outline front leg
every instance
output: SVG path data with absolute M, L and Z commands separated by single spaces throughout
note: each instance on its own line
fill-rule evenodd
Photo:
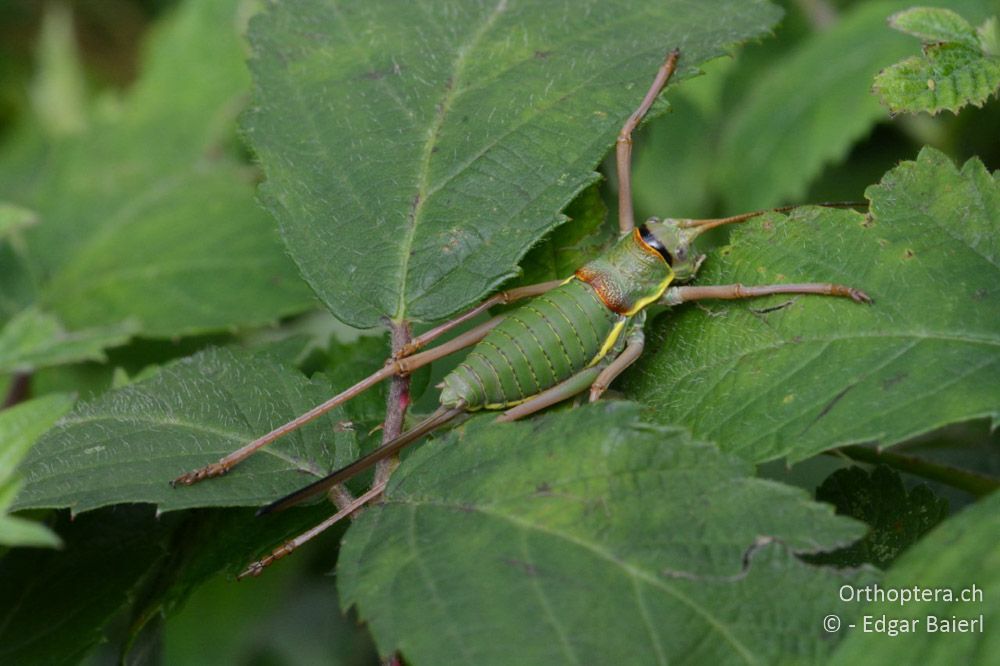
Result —
M 616 158 L 619 183 L 619 222 L 620 230 L 623 235 L 632 231 L 634 227 L 634 217 L 631 186 L 631 169 L 632 133 L 638 126 L 674 73 L 680 54 L 679 50 L 673 49 L 667 56 L 640 105 L 626 121 L 620 131 L 616 144 Z
M 664 305 L 672 306 L 694 301 L 710 299 L 737 299 L 752 298 L 776 294 L 812 294 L 848 298 L 859 303 L 872 303 L 873 301 L 866 293 L 858 289 L 837 284 L 827 283 L 801 283 L 747 286 L 738 284 L 699 286 L 681 286 L 669 288 L 657 303 Z

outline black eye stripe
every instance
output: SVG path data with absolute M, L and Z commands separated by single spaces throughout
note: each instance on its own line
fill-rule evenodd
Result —
M 638 227 L 642 239 L 646 244 L 654 249 L 663 257 L 667 264 L 672 266 L 673 262 L 673 258 L 669 252 L 665 247 L 652 233 L 644 223 Z

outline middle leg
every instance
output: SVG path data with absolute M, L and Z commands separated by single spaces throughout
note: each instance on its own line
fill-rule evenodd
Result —
M 589 401 L 594 402 L 600 398 L 614 380 L 640 357 L 643 351 L 645 342 L 643 328 L 640 322 L 638 325 L 634 325 L 628 337 L 624 350 L 609 364 L 599 374 L 590 387 Z

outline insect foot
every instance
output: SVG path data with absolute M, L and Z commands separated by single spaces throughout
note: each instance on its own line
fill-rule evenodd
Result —
M 868 294 L 861 290 L 854 288 L 847 288 L 847 295 L 854 301 L 859 303 L 870 304 L 874 303 L 874 301 Z
M 171 487 L 184 486 L 190 486 L 205 479 L 219 477 L 224 475 L 229 471 L 229 467 L 217 463 L 213 463 L 202 468 L 183 474 L 170 482 Z
M 237 575 L 237 581 L 241 580 L 247 577 L 257 577 L 261 575 L 264 569 L 275 561 L 284 557 L 290 554 L 294 551 L 297 545 L 294 541 L 288 541 L 272 551 L 270 554 L 248 565 L 241 573 Z

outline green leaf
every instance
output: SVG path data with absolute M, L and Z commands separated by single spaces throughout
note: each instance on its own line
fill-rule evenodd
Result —
M 892 27 L 921 38 L 925 42 L 922 55 L 909 58 L 882 71 L 875 79 L 874 89 L 893 113 L 904 112 L 913 113 L 923 111 L 934 114 L 947 109 L 954 113 L 967 104 L 982 106 L 1000 87 L 1000 54 L 995 51 L 996 33 L 996 18 L 984 23 L 978 31 L 962 17 L 950 10 L 917 8 L 892 16 L 889 23 Z
M 399 649 L 409 663 L 509 664 L 515 654 L 518 664 L 586 663 L 611 664 L 630 654 L 634 663 L 717 663 L 776 662 L 786 655 L 813 662 L 826 650 L 818 622 L 833 604 L 837 587 L 857 576 L 807 566 L 792 555 L 841 545 L 860 535 L 859 524 L 832 516 L 828 507 L 811 502 L 803 491 L 750 477 L 751 467 L 689 438 L 682 430 L 641 425 L 634 405 L 610 402 L 499 426 L 487 417 L 473 421 L 457 434 L 422 446 L 393 477 L 384 504 L 368 509 L 351 527 L 343 543 L 337 571 L 344 605 L 354 604 L 370 626 L 383 655 Z M 795 595 L 773 593 L 795 588 Z
M 2 202 L 0 202 L 0 241 L 13 232 L 37 223 L 38 219 L 34 212 L 18 206 Z
M 778 9 L 762 0 L 716 0 L 707 3 L 589 0 L 572 6 L 511 0 L 480 4 L 456 0 L 429 5 L 402 1 L 341 3 L 330 0 L 302 0 L 274 4 L 251 24 L 256 104 L 245 120 L 245 131 L 268 176 L 261 195 L 280 223 L 287 247 L 309 283 L 337 317 L 357 327 L 373 327 L 385 316 L 425 321 L 441 319 L 465 306 L 514 275 L 517 261 L 537 240 L 563 220 L 558 212 L 597 177 L 593 170 L 613 142 L 617 130 L 643 97 L 667 51 L 678 46 L 683 54 L 678 80 L 688 77 L 700 63 L 723 54 L 736 43 L 762 34 L 778 19 Z
M 721 59 L 708 63 L 705 75 L 684 83 L 677 91 L 670 94 L 671 113 L 656 119 L 644 132 L 645 141 L 636 145 L 633 162 L 634 203 L 637 219 L 644 219 L 648 215 L 663 217 L 695 217 L 711 209 L 711 185 L 713 173 L 720 165 L 713 139 L 718 135 L 723 117 L 727 117 L 731 110 L 722 111 L 718 106 L 722 93 L 720 81 L 726 81 L 725 70 L 732 69 L 733 60 Z M 700 103 L 696 96 L 709 97 L 711 103 Z
M 143 75 L 117 107 L 93 119 L 87 130 L 42 147 L 30 173 L 38 173 L 27 188 L 15 168 L 0 170 L 6 176 L 0 183 L 4 197 L 37 211 L 41 222 L 25 232 L 26 258 L 35 274 L 44 277 L 37 296 L 39 308 L 54 313 L 70 330 L 117 325 L 134 316 L 147 336 L 172 336 L 261 324 L 309 307 L 312 299 L 284 253 L 272 221 L 253 201 L 254 172 L 232 156 L 234 121 L 250 85 L 237 28 L 239 0 L 221 2 L 186 2 L 155 34 L 142 67 Z
M 187 601 L 177 615 L 169 618 L 165 627 L 165 664 L 249 664 L 262 662 L 295 666 L 370 666 L 379 662 L 366 628 L 358 624 L 355 617 L 345 615 L 338 604 L 334 578 L 327 576 L 302 576 L 302 565 L 315 565 L 317 547 L 310 545 L 313 562 L 305 561 L 306 553 L 283 561 L 249 584 L 233 585 L 231 581 L 218 578 L 201 588 Z M 327 559 L 334 557 L 334 548 L 330 546 Z
M 948 423 L 979 417 L 999 418 L 1000 399 L 1000 290 L 1000 182 L 973 158 L 959 171 L 942 153 L 925 148 L 915 162 L 904 162 L 868 191 L 870 215 L 831 209 L 803 209 L 789 217 L 772 216 L 749 222 L 734 233 L 731 246 L 712 252 L 698 279 L 701 284 L 809 282 L 835 282 L 863 289 L 876 300 L 866 307 L 843 299 L 804 296 L 722 302 L 683 307 L 656 320 L 647 350 L 629 384 L 628 394 L 645 403 L 656 420 L 690 427 L 696 436 L 717 442 L 723 449 L 757 462 L 787 456 L 794 462 L 841 444 L 876 441 L 886 446 Z
M 10 552 L 0 560 L 0 598 L 4 599 L 3 621 L 0 625 L 0 662 L 23 665 L 78 664 L 87 652 L 102 639 L 101 628 L 127 601 L 127 593 L 156 560 L 166 554 L 161 539 L 165 528 L 152 518 L 151 511 L 140 511 L 133 507 L 117 507 L 113 510 L 80 517 L 76 521 L 64 520 L 56 527 L 67 545 L 62 551 L 43 552 L 20 550 Z
M 0 662 L 7 664 L 77 664 L 88 651 L 104 638 L 104 625 L 124 623 L 117 631 L 109 628 L 109 635 L 126 630 L 126 641 L 152 620 L 175 613 L 194 588 L 222 570 L 232 573 L 261 551 L 316 523 L 326 511 L 323 507 L 291 510 L 266 521 L 255 519 L 252 510 L 213 510 L 157 515 L 150 507 L 118 506 L 71 518 L 65 511 L 55 526 L 66 545 L 60 552 L 10 551 L 0 562 L 0 598 L 4 599 L 3 621 L 0 625 Z M 122 645 L 119 651 L 125 656 L 130 645 Z
M 124 344 L 138 328 L 134 320 L 126 320 L 120 324 L 67 332 L 55 317 L 30 307 L 18 314 L 0 330 L 0 372 L 30 372 L 38 368 L 89 360 L 106 361 L 103 349 Z
M 344 414 L 338 409 L 270 445 L 239 466 L 239 472 L 190 487 L 171 488 L 167 483 L 181 474 L 214 461 L 330 397 L 332 389 L 321 376 L 309 381 L 294 369 L 279 365 L 267 357 L 221 349 L 212 349 L 166 366 L 152 377 L 109 392 L 94 401 L 83 403 L 40 441 L 24 464 L 25 485 L 17 502 L 18 508 L 69 507 L 76 513 L 119 502 L 151 502 L 166 510 L 203 506 L 254 506 L 266 503 L 350 461 L 357 453 L 353 432 L 336 426 Z
M 6 323 L 23 310 L 31 306 L 36 297 L 36 285 L 30 269 L 21 253 L 16 249 L 12 243 L 0 241 L 0 288 L 0 324 Z
M 935 114 L 945 109 L 956 114 L 960 108 L 968 104 L 981 106 L 1000 89 L 1000 58 L 985 58 L 981 52 L 953 44 L 927 45 L 922 56 L 910 58 L 886 69 L 876 77 L 874 87 L 882 100 L 893 113 L 905 112 L 912 113 L 923 111 Z
M 225 583 L 233 585 L 236 575 L 252 560 L 319 523 L 334 511 L 328 503 L 309 507 L 299 507 L 264 519 L 256 517 L 254 511 L 243 509 L 213 509 L 170 514 L 170 531 L 163 543 L 169 556 L 158 562 L 153 570 L 145 576 L 133 595 L 135 602 L 131 605 L 129 629 L 121 651 L 126 654 L 137 648 L 136 641 L 156 618 L 169 617 L 181 611 L 189 596 L 204 583 L 221 573 L 225 574 Z
M 972 25 L 961 16 L 950 9 L 922 7 L 915 7 L 896 13 L 889 18 L 889 25 L 896 30 L 921 38 L 924 43 L 945 42 L 953 42 L 975 49 L 979 46 L 977 34 Z
M 1000 586 L 1000 552 L 996 538 L 1000 530 L 1000 493 L 993 493 L 942 524 L 900 558 L 889 571 L 881 587 L 883 592 L 918 589 L 931 592 L 932 598 L 903 604 L 898 601 L 877 601 L 867 604 L 863 610 L 865 617 L 915 621 L 913 632 L 890 639 L 884 634 L 862 631 L 860 626 L 849 634 L 837 651 L 831 663 L 836 666 L 864 663 L 918 663 L 928 666 L 959 664 L 983 666 L 994 663 L 1000 647 L 1000 634 L 995 629 L 1000 619 L 1000 597 L 995 593 Z M 945 633 L 941 623 L 961 619 L 978 621 L 978 630 L 966 623 L 966 631 Z M 978 589 L 978 596 L 960 597 L 962 591 L 971 596 L 973 588 Z M 932 631 L 930 625 L 933 616 L 937 631 Z
M 569 277 L 581 266 L 595 256 L 617 236 L 615 230 L 608 220 L 608 211 L 602 197 L 600 185 L 594 184 L 583 191 L 566 209 L 567 223 L 555 228 L 543 241 L 531 249 L 521 262 L 522 274 L 505 287 L 540 283 Z
M 38 216 L 34 211 L 6 202 L 0 202 L 0 327 L 10 319 L 32 304 L 36 298 L 36 284 L 30 268 L 23 255 L 23 246 L 22 231 L 38 223 Z
M 995 16 L 988 19 L 977 28 L 977 35 L 979 39 L 979 45 L 984 54 L 990 56 L 1000 56 L 1000 20 Z
M 728 109 L 714 172 L 715 186 L 732 212 L 770 207 L 800 200 L 825 166 L 843 161 L 855 143 L 864 138 L 879 121 L 888 119 L 884 108 L 871 93 L 871 80 L 886 63 L 903 57 L 912 51 L 911 40 L 885 30 L 885 21 L 893 12 L 909 5 L 911 0 L 882 0 L 859 3 L 847 11 L 833 26 L 798 45 L 771 68 L 768 74 L 734 108 Z M 942 4 L 955 4 L 955 0 L 948 0 Z
M 344 390 L 357 383 L 360 379 L 376 372 L 383 366 L 389 352 L 386 339 L 366 336 L 350 344 L 344 344 L 335 341 L 330 344 L 327 351 L 328 361 L 325 372 L 336 390 Z M 346 421 L 343 425 L 354 430 L 361 445 L 368 439 L 376 444 L 381 442 L 381 430 L 375 431 L 384 422 L 386 409 L 387 384 L 383 383 L 354 398 L 343 406 Z M 411 377 L 411 398 L 418 393 L 414 380 L 420 375 L 419 371 Z M 438 391 L 430 389 L 436 396 Z M 438 402 L 435 398 L 435 409 Z
M 846 515 L 867 523 L 871 529 L 864 539 L 842 550 L 810 556 L 809 561 L 818 564 L 830 564 L 842 567 L 855 567 L 868 562 L 883 569 L 948 515 L 948 501 L 934 494 L 926 484 L 921 484 L 907 491 L 898 473 L 881 464 L 870 473 L 857 466 L 838 470 L 825 480 L 816 491 L 816 500 L 834 504 L 839 515 Z
M 10 516 L 6 513 L 21 484 L 14 471 L 36 440 L 73 406 L 73 397 L 68 395 L 52 394 L 0 411 L 0 546 L 38 546 L 57 547 L 62 544 L 58 537 L 45 527 L 21 518 Z

